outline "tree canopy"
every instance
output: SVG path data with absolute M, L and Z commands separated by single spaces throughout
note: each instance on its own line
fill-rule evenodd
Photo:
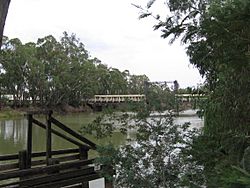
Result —
M 51 35 L 38 39 L 36 43 L 31 42 L 24 44 L 17 38 L 11 39 L 4 37 L 2 46 L 0 67 L 1 91 L 1 95 L 13 95 L 14 99 L 14 106 L 28 105 L 30 100 L 34 104 L 45 107 L 50 106 L 62 105 L 67 104 L 75 106 L 79 106 L 86 99 L 91 98 L 96 94 L 143 94 L 144 81 L 150 80 L 144 75 L 131 75 L 127 70 L 122 72 L 115 68 L 109 67 L 96 58 L 92 58 L 82 42 L 73 34 L 70 35 L 65 32 L 59 41 Z
M 207 182 L 207 186 L 225 187 L 236 186 L 244 186 L 248 181 L 243 181 L 249 171 L 243 175 L 242 172 L 247 169 L 242 164 L 244 154 L 250 145 L 249 134 L 250 136 L 250 123 L 249 119 L 250 105 L 250 80 L 249 82 L 250 69 L 250 0 L 200 0 L 196 1 L 190 0 L 167 0 L 163 6 L 168 6 L 167 17 L 163 18 L 151 11 L 157 0 L 153 0 L 148 2 L 146 7 L 134 5 L 141 10 L 140 18 L 152 16 L 157 20 L 154 29 L 161 30 L 163 38 L 168 38 L 171 43 L 180 38 L 182 43 L 187 46 L 186 51 L 190 59 L 190 63 L 197 67 L 201 75 L 206 78 L 206 87 L 209 92 L 209 97 L 204 107 L 205 115 L 205 124 L 203 133 L 196 143 L 203 144 L 205 147 L 199 149 L 196 160 L 200 161 L 204 166 Z

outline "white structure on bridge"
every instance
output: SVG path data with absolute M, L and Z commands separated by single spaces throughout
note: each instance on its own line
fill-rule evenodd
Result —
M 175 97 L 179 98 L 179 100 L 180 98 L 182 102 L 190 102 L 192 98 L 193 99 L 203 99 L 207 98 L 207 96 L 203 94 L 175 94 Z
M 95 95 L 94 98 L 88 100 L 88 102 L 93 103 L 120 103 L 129 101 L 136 102 L 145 101 L 146 97 L 145 95 L 137 94 L 135 95 Z

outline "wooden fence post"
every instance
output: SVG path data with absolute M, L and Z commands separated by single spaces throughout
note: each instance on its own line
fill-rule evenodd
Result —
M 27 163 L 28 160 L 27 159 L 28 155 L 27 157 L 27 150 L 21 150 L 23 151 L 19 151 L 18 158 L 19 168 L 20 170 L 25 169 L 27 169 L 28 168 Z M 25 179 L 26 178 L 28 177 L 24 177 L 20 176 L 20 181 Z M 19 184 L 19 187 L 23 187 L 23 185 L 21 184 Z
M 32 117 L 33 119 L 32 114 L 28 114 L 28 127 L 27 142 L 27 168 L 30 168 L 31 166 L 31 162 L 32 146 Z
M 81 146 L 79 146 L 79 159 L 82 160 L 87 160 L 88 158 L 88 151 L 85 147 Z M 86 182 L 82 182 L 82 183 L 81 187 L 84 188 L 89 188 L 89 182 L 88 181 Z
M 79 159 L 82 160 L 88 159 L 88 150 L 85 148 L 87 147 L 81 146 L 79 148 L 79 155 L 80 153 Z
M 19 151 L 18 160 L 19 158 L 18 164 L 19 162 L 19 168 L 20 170 L 25 169 L 27 169 L 27 151 L 25 150 L 21 150 L 23 151 Z
M 51 148 L 52 150 L 51 141 L 51 119 L 52 111 L 49 111 L 47 118 L 46 134 L 46 161 L 47 165 L 50 165 L 50 159 L 52 156 Z
M 54 159 L 50 158 L 48 161 L 48 165 L 53 165 L 60 164 L 59 160 L 58 159 Z M 59 173 L 59 169 L 55 169 L 57 170 L 54 170 L 48 174 L 52 174 Z

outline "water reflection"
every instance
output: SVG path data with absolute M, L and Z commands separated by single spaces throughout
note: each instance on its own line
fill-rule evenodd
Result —
M 195 110 L 187 110 L 185 111 L 180 113 L 180 117 L 176 118 L 174 121 L 175 124 L 184 124 L 185 122 L 189 122 L 191 123 L 190 127 L 193 128 L 199 128 L 203 127 L 204 123 L 204 119 L 203 118 L 199 118 L 196 114 L 197 111 Z
M 20 119 L 10 120 L 0 120 L 0 155 L 17 153 L 19 151 L 26 149 L 27 137 L 27 129 L 28 121 L 24 118 Z M 93 120 L 97 116 L 94 114 L 90 114 L 86 115 L 80 114 L 71 115 L 56 117 L 71 128 L 76 131 L 80 130 L 80 126 L 85 126 Z M 32 133 L 33 134 L 32 141 L 32 151 L 44 151 L 46 142 L 46 135 L 45 130 L 33 124 L 33 128 Z M 84 135 L 89 139 L 98 144 L 106 144 L 111 142 L 115 145 L 120 145 L 124 143 L 126 138 L 123 134 L 116 132 L 112 138 L 108 138 L 100 140 L 97 140 L 89 135 Z M 58 149 L 75 148 L 77 147 L 73 144 L 55 135 L 52 135 L 52 150 Z M 53 129 L 63 132 L 59 129 L 52 124 Z M 45 122 L 45 119 L 41 119 L 39 116 L 40 121 Z M 71 136 L 64 132 L 63 133 L 70 137 Z
M 6 120 L 0 121 L 0 154 L 12 153 L 16 153 L 19 150 L 21 150 L 25 148 L 27 140 L 27 128 L 26 123 L 27 125 L 27 120 L 25 119 L 17 119 L 15 120 Z
M 17 153 L 18 151 L 26 149 L 27 137 L 27 121 L 24 117 L 20 119 L 8 120 L 0 120 L 0 155 L 7 154 Z M 75 114 L 71 115 L 56 117 L 67 125 L 68 125 L 73 129 L 77 131 L 79 130 L 81 126 L 85 126 L 95 118 L 97 114 Z M 88 135 L 87 138 L 98 144 L 105 144 L 111 142 L 115 145 L 119 146 L 125 143 L 126 138 L 131 138 L 135 136 L 135 130 L 128 131 L 127 137 L 117 132 L 110 138 L 100 140 L 96 140 L 92 137 Z M 37 126 L 33 126 L 33 138 L 32 142 L 33 146 L 32 147 L 33 151 L 44 151 L 45 149 L 46 138 L 45 137 L 45 130 Z M 72 144 L 57 136 L 53 135 L 52 138 L 52 149 L 63 149 L 77 147 Z M 189 116 L 187 117 L 181 117 L 176 119 L 175 123 L 179 124 L 183 124 L 185 122 L 191 122 L 192 127 L 200 128 L 203 124 L 203 120 L 195 116 Z M 39 118 L 44 122 L 46 120 Z

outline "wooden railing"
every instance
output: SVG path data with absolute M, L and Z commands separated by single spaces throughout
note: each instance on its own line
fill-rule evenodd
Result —
M 0 156 L 0 187 L 62 187 L 66 186 L 75 187 L 88 187 L 88 181 L 99 178 L 103 168 L 110 170 L 112 173 L 112 168 L 104 166 L 97 166 L 93 163 L 95 159 L 89 159 L 88 152 L 91 149 L 96 149 L 96 144 L 89 140 L 52 117 L 52 111 L 45 112 L 46 118 L 46 124 L 43 123 L 37 120 L 33 117 L 34 113 L 27 113 L 28 122 L 27 145 L 25 150 L 21 151 L 17 154 L 6 155 Z M 46 130 L 46 151 L 40 152 L 32 152 L 32 128 L 34 125 L 38 126 Z M 76 148 L 53 151 L 51 143 L 52 133 L 76 145 Z M 71 135 L 71 137 L 67 136 L 61 132 L 52 127 L 56 126 L 66 133 Z

